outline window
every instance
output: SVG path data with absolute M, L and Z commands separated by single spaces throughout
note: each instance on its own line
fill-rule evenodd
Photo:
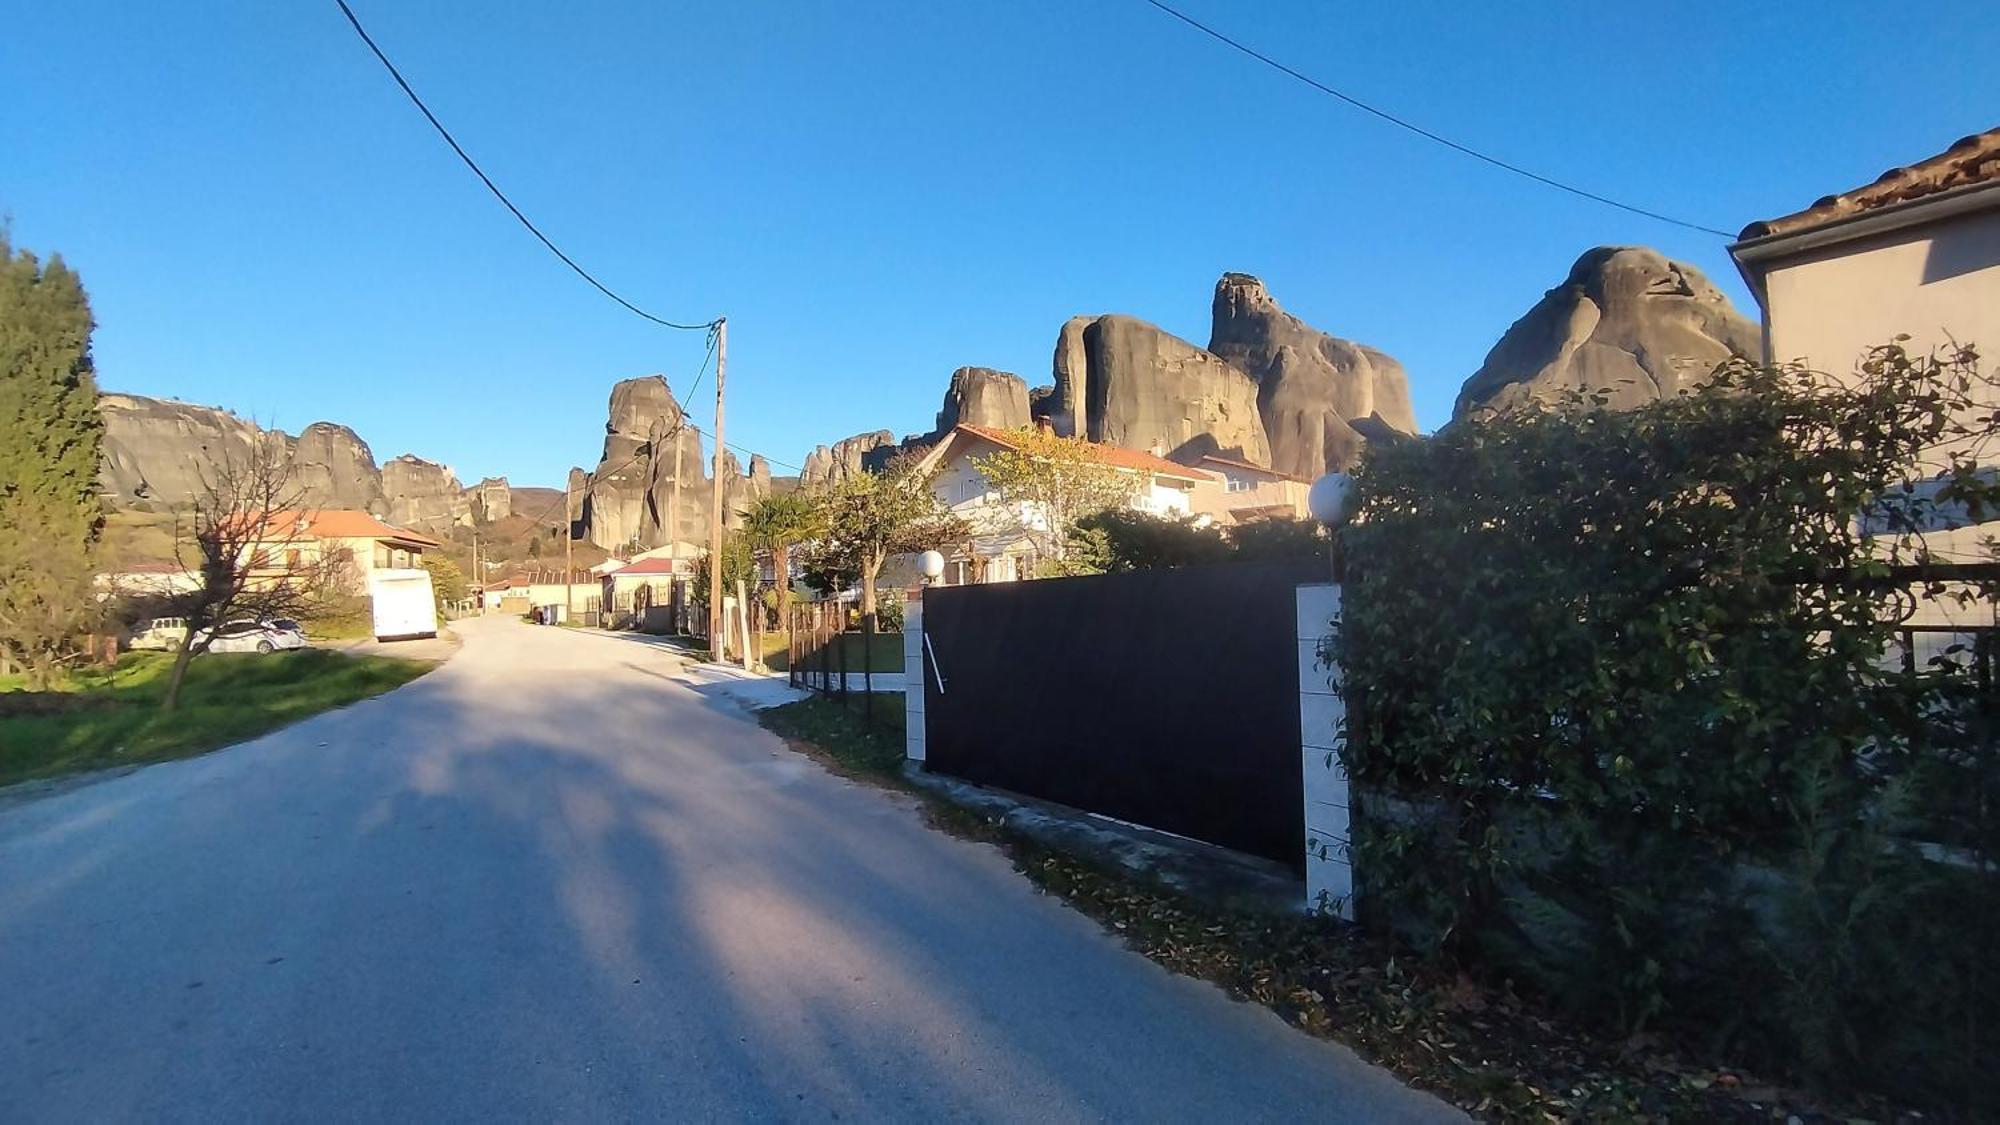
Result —
M 297 571 L 302 565 L 302 553 L 299 549 L 293 548 L 285 551 L 285 565 L 288 570 Z
M 1226 491 L 1233 493 L 1251 491 L 1255 486 L 1254 482 L 1246 477 L 1233 475 L 1227 476 Z

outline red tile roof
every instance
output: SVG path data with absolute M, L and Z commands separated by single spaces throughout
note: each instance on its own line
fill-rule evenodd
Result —
M 440 541 L 417 532 L 389 525 L 364 511 L 347 509 L 323 510 L 284 510 L 273 512 L 266 526 L 275 535 L 300 535 L 317 538 L 357 538 L 390 539 L 431 547 L 441 546 Z
M 674 564 L 676 560 L 665 557 L 655 557 L 638 560 L 619 569 L 607 572 L 607 576 L 626 576 L 666 575 L 675 573 Z
M 1970 187 L 2000 182 L 2000 127 L 1960 139 L 1946 151 L 1917 163 L 1887 170 L 1871 184 L 1839 194 L 1823 197 L 1805 210 L 1771 220 L 1752 223 L 1739 235 L 1742 240 L 1793 233 L 1892 205 Z
M 1083 447 L 1093 459 L 1109 466 L 1196 482 L 1213 479 L 1211 474 L 1151 454 L 1098 443 L 1084 443 Z M 1008 449 L 1019 450 L 1016 436 L 1008 431 L 966 424 L 961 424 L 956 428 Z

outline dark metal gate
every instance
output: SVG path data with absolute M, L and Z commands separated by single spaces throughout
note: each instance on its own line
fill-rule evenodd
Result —
M 933 771 L 1200 839 L 1299 867 L 1304 857 L 1298 662 L 1294 592 L 1298 584 L 1325 580 L 1324 567 L 1291 563 L 1145 571 L 1128 574 L 930 589 L 924 595 L 926 756 Z

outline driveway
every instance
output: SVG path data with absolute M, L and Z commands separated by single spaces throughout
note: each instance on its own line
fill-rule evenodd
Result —
M 1027 884 L 996 850 L 928 830 L 910 800 L 833 777 L 762 730 L 730 701 L 676 682 L 677 659 L 657 647 L 490 617 L 457 624 L 465 645 L 449 664 L 405 688 L 209 757 L 160 765 L 0 811 L 0 1120 L 939 1120 L 1428 1120 L 1451 1116 L 1444 1104 L 1208 985 L 1167 973 Z

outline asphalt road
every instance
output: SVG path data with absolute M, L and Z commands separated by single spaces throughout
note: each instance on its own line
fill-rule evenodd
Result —
M 836 778 L 783 746 L 729 702 L 676 682 L 672 657 L 642 643 L 488 618 L 460 629 L 466 645 L 444 668 L 397 692 L 200 759 L 151 767 L 0 810 L 0 1121 L 653 1119 L 694 1120 L 1425 1120 L 1450 1116 L 1445 1105 L 1207 985 L 1167 973 L 1033 888 L 993 849 L 928 830 L 908 799 Z

